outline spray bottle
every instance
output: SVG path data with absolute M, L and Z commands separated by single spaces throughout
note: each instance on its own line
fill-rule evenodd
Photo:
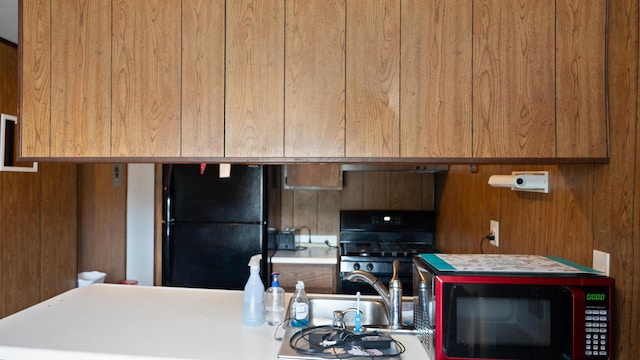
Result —
M 256 327 L 261 326 L 264 322 L 263 306 L 265 289 L 260 276 L 260 266 L 262 257 L 261 253 L 256 255 L 252 256 L 249 262 L 250 271 L 250 275 L 244 289 L 244 301 L 243 324 L 248 327 Z

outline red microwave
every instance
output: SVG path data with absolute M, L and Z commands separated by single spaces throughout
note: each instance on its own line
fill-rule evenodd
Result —
M 539 359 L 604 360 L 613 359 L 614 279 L 603 275 L 597 271 L 560 258 L 530 255 L 517 255 L 423 254 L 414 258 L 413 275 L 414 323 L 421 342 L 432 360 L 459 359 Z

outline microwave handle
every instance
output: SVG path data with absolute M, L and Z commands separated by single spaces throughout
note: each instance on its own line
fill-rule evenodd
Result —
M 586 297 L 583 288 L 579 287 L 568 287 L 568 289 L 571 293 L 572 299 L 573 321 L 573 329 L 572 350 L 574 357 L 578 354 L 585 354 L 585 334 L 586 336 L 585 323 Z

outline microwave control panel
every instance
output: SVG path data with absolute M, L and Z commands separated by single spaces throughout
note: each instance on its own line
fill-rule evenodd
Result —
M 610 354 L 611 337 L 610 334 L 611 325 L 610 321 L 611 317 L 611 313 L 609 307 L 609 289 L 605 287 L 590 287 L 585 289 L 585 299 L 586 303 L 585 312 L 585 355 L 587 359 L 608 359 Z

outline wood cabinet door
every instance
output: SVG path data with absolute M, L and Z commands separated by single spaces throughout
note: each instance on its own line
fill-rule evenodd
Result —
M 403 0 L 401 33 L 402 39 L 401 73 L 400 146 L 401 157 L 440 158 L 467 158 L 472 156 L 472 76 L 471 72 L 472 52 L 472 0 Z
M 21 29 L 20 64 L 21 69 L 20 74 L 20 129 L 21 155 L 25 157 L 35 157 L 50 156 L 51 136 L 50 107 L 51 85 L 51 51 L 50 47 L 51 37 L 51 11 L 50 2 L 45 0 L 21 0 L 21 18 L 20 25 Z
M 227 2 L 226 7 L 227 30 L 226 35 L 226 88 L 225 97 L 226 109 L 225 140 L 225 157 L 283 157 L 284 151 L 284 2 L 280 0 L 239 0 Z
M 224 157 L 224 82 L 225 0 L 183 0 L 182 13 L 182 108 L 181 156 L 186 157 Z
M 51 137 L 51 147 L 50 156 L 55 157 L 110 157 L 111 146 L 111 0 L 80 0 L 76 1 L 60 0 L 51 0 L 51 106 L 50 115 Z
M 473 23 L 474 43 L 473 56 L 473 156 L 480 158 L 554 158 L 556 154 L 555 93 L 555 39 L 555 25 L 554 0 L 475 0 L 474 4 Z
M 585 1 L 563 0 L 556 2 L 556 49 L 557 129 L 558 136 L 557 157 L 562 158 L 608 158 L 608 128 L 606 98 L 606 32 L 607 0 L 591 0 Z
M 343 157 L 345 148 L 344 141 L 345 113 L 345 52 L 344 48 L 345 32 L 345 0 L 286 0 L 285 101 L 285 157 Z
M 111 127 L 112 145 L 112 157 L 180 157 L 181 111 L 180 104 L 181 80 L 181 0 L 154 0 L 146 1 L 124 0 L 112 0 L 113 33 L 112 60 L 112 122 Z
M 400 52 L 400 0 L 348 0 L 346 8 L 346 152 L 346 157 L 355 158 L 398 157 L 400 152 L 399 102 Z

